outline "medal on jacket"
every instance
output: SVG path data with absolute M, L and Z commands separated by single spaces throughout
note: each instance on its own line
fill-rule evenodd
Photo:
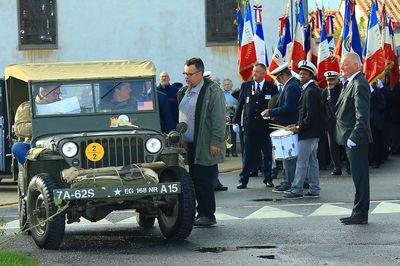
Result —
M 253 83 L 252 88 L 251 94 L 254 96 L 255 94 L 255 87 Z

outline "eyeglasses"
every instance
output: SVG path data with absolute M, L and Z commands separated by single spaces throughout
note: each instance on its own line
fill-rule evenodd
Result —
M 193 73 L 189 73 L 185 72 L 182 73 L 184 76 L 191 77 L 200 72 L 201 72 L 201 70 Z

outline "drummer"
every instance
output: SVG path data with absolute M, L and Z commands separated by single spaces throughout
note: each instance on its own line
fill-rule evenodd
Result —
M 278 83 L 283 84 L 282 91 L 279 96 L 275 107 L 267 109 L 262 112 L 262 116 L 272 119 L 275 119 L 276 123 L 283 126 L 287 126 L 291 124 L 295 124 L 298 120 L 298 104 L 301 93 L 301 88 L 298 80 L 294 77 L 289 69 L 289 63 L 284 63 L 270 73 L 274 76 Z M 291 158 L 289 159 L 283 160 L 283 166 L 285 174 L 284 177 L 284 181 L 272 191 L 278 193 L 282 193 L 292 188 L 291 185 L 294 179 L 296 166 L 296 158 Z
M 323 133 L 323 127 L 321 126 L 323 122 L 320 90 L 316 85 L 314 79 L 317 73 L 317 70 L 314 64 L 304 60 L 299 62 L 298 66 L 300 77 L 300 83 L 302 86 L 302 93 L 299 104 L 299 119 L 297 125 L 291 125 L 287 128 L 293 132 L 298 134 L 298 153 L 295 176 L 291 189 L 284 197 L 290 199 L 303 198 L 303 184 L 308 174 L 310 189 L 304 196 L 318 198 L 320 193 L 319 180 L 319 168 L 317 154 L 318 142 Z

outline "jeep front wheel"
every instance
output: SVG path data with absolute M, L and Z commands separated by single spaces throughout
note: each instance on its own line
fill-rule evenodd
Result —
M 171 195 L 163 197 L 167 204 L 159 208 L 158 221 L 160 229 L 165 238 L 172 240 L 184 240 L 189 236 L 193 228 L 195 213 L 195 192 L 193 183 L 186 170 L 179 167 L 173 167 L 165 169 L 161 176 L 161 182 L 174 182 L 179 181 L 181 184 L 181 193 L 177 195 Z
M 28 186 L 27 199 L 27 213 L 29 224 L 31 228 L 31 235 L 38 247 L 46 249 L 58 249 L 62 241 L 65 230 L 65 213 L 60 213 L 49 221 L 44 221 L 49 217 L 57 213 L 58 209 L 54 202 L 53 194 L 53 190 L 59 188 L 59 187 L 55 180 L 49 176 L 44 174 L 40 174 L 33 177 Z

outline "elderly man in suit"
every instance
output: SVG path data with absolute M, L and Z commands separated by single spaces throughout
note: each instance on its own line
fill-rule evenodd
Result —
M 282 91 L 278 99 L 277 104 L 274 108 L 264 110 L 262 114 L 265 117 L 275 119 L 279 125 L 286 126 L 297 123 L 299 115 L 298 109 L 298 105 L 301 94 L 301 87 L 298 80 L 294 77 L 289 69 L 289 63 L 285 63 L 271 72 L 270 74 L 274 76 L 278 83 L 283 84 Z M 291 189 L 291 185 L 295 177 L 296 163 L 296 158 L 283 160 L 283 166 L 285 173 L 285 181 L 281 184 L 271 191 L 278 193 L 282 193 Z
M 370 87 L 360 70 L 362 66 L 359 57 L 356 53 L 348 53 L 341 57 L 340 69 L 343 76 L 346 80 L 342 92 L 339 97 L 337 104 L 336 119 L 336 140 L 339 145 L 346 145 L 346 151 L 350 164 L 352 176 L 356 191 L 355 195 L 354 206 L 350 217 L 340 218 L 341 222 L 346 225 L 359 224 L 368 224 L 368 214 L 370 198 L 369 179 L 368 152 L 368 146 L 372 141 L 369 116 L 370 110 Z

